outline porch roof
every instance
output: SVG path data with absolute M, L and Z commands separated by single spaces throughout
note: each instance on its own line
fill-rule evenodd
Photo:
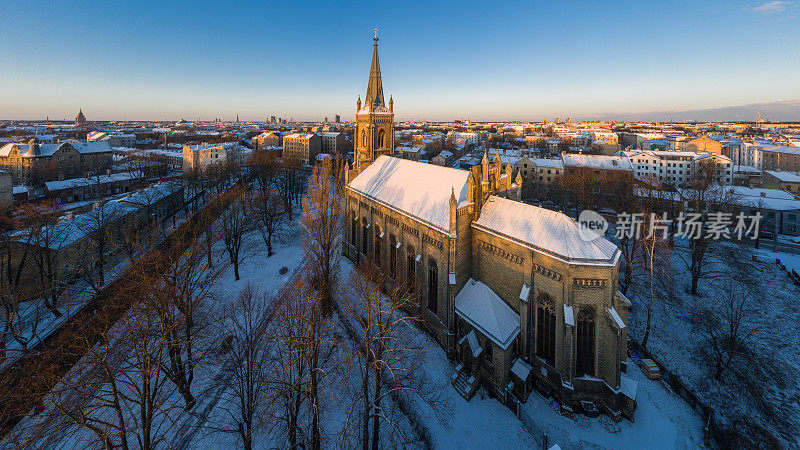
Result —
M 486 284 L 470 278 L 455 298 L 455 313 L 473 326 L 505 351 L 520 331 L 520 317 L 490 288 Z

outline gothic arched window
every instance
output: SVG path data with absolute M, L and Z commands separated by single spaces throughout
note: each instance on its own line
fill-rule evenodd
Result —
M 551 298 L 546 294 L 539 294 L 537 310 L 537 341 L 536 354 L 551 365 L 555 364 L 555 315 L 554 304 Z
M 585 307 L 580 312 L 578 316 L 577 331 L 577 349 L 576 376 L 589 375 L 594 376 L 595 321 L 595 313 L 593 308 L 589 307 Z
M 414 247 L 409 245 L 407 248 L 406 271 L 406 281 L 409 291 L 413 293 L 415 282 L 415 254 Z
M 361 147 L 366 147 L 366 137 L 365 130 L 362 130 L 361 133 Z
M 365 217 L 362 221 L 362 238 L 361 253 L 366 256 L 368 253 L 368 237 L 369 239 L 368 225 Z
M 391 234 L 389 240 L 389 274 L 392 278 L 396 278 L 396 266 L 397 266 L 396 262 L 397 254 L 396 250 L 397 250 L 395 234 Z
M 357 227 L 357 223 L 356 216 L 354 211 L 351 211 L 351 231 L 350 242 L 351 244 L 355 249 L 356 243 Z
M 386 145 L 385 139 L 386 135 L 385 130 L 381 129 L 378 136 L 378 148 L 384 148 Z
M 429 261 L 428 282 L 428 309 L 435 313 L 437 312 L 438 300 L 438 268 L 435 260 L 431 258 Z
M 373 257 L 376 265 L 379 269 L 381 266 L 381 250 L 382 238 L 381 236 L 382 232 L 379 226 L 375 224 L 374 231 L 374 243 L 373 247 L 374 252 Z

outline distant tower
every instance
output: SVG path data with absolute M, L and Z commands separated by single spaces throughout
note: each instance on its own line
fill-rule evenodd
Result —
M 236 123 L 239 123 L 240 122 L 238 113 L 237 112 L 236 119 Z
M 340 123 L 340 115 L 336 114 L 334 117 L 335 123 Z
M 86 120 L 84 113 L 82 111 L 82 107 L 75 119 L 75 124 L 79 126 L 85 125 L 87 121 Z
M 393 100 L 390 100 L 390 108 L 387 109 L 385 103 L 379 62 L 377 28 L 375 30 L 373 54 L 367 90 L 363 105 L 359 96 L 357 104 L 355 139 L 355 155 L 354 168 L 357 173 L 362 171 L 379 156 L 385 154 L 393 154 L 394 144 Z

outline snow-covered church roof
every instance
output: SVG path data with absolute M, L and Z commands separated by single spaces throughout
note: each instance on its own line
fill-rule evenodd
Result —
M 473 224 L 479 228 L 522 243 L 546 254 L 571 262 L 598 264 L 614 264 L 619 252 L 616 245 L 602 237 L 589 241 L 582 239 L 578 224 L 569 217 L 562 213 L 495 196 L 491 196 L 482 209 L 480 218 Z
M 347 187 L 361 194 L 411 216 L 445 232 L 449 230 L 451 192 L 454 191 L 457 203 L 467 200 L 467 183 L 469 171 L 460 170 L 382 155 L 351 181 Z

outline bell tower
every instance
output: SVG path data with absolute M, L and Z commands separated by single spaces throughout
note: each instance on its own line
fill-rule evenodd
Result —
M 354 138 L 354 169 L 357 175 L 382 154 L 394 154 L 394 139 L 393 100 L 390 100 L 390 109 L 385 106 L 378 52 L 378 40 L 376 27 L 374 38 L 372 61 L 366 95 L 362 106 L 360 96 L 357 103 L 356 120 L 356 126 Z

